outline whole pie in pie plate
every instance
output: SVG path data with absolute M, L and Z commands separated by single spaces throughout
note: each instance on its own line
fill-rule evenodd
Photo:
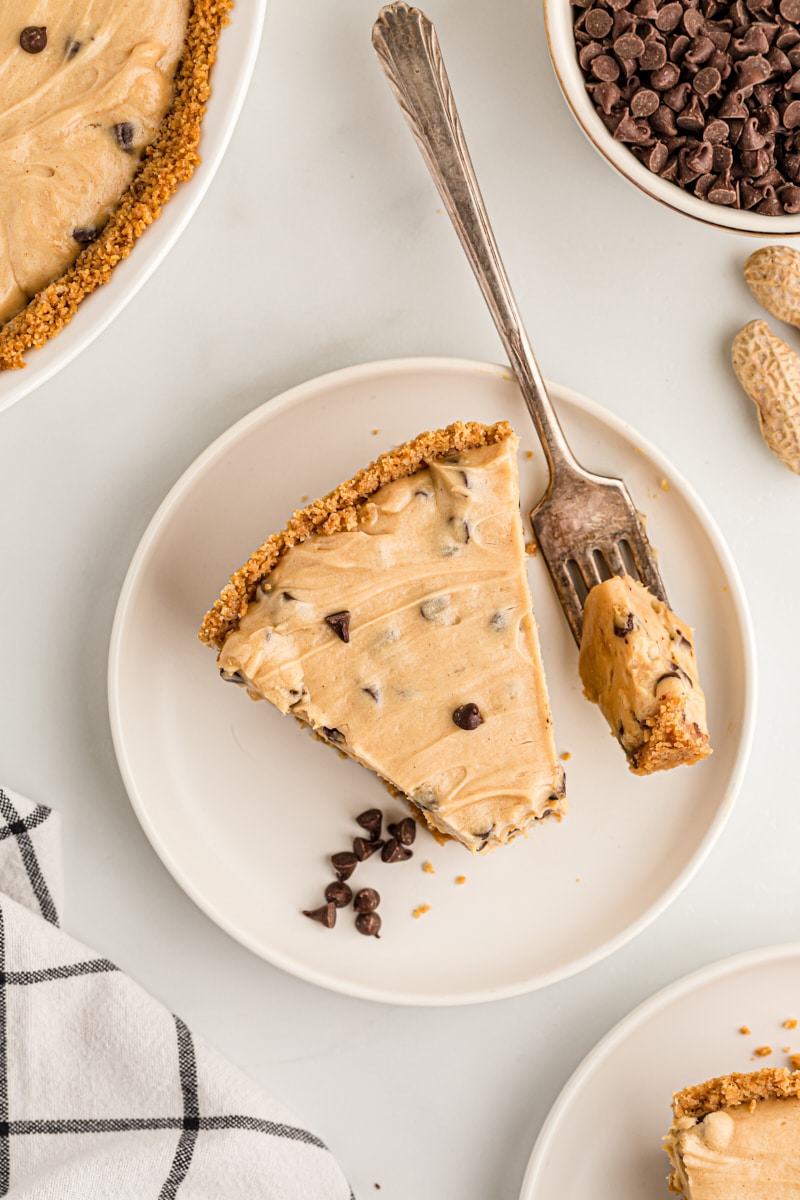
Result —
M 55 374 L 110 323 L 158 266 L 197 208 L 223 156 L 244 99 L 258 49 L 266 0 L 158 0 L 132 5 L 122 0 L 105 0 L 80 13 L 45 0 L 38 6 L 6 6 L 0 19 L 5 88 L 0 117 L 0 411 Z
M 604 714 L 583 695 L 577 650 L 540 555 L 525 555 L 529 512 L 546 485 L 546 465 L 515 383 L 501 366 L 447 359 L 411 359 L 356 366 L 309 382 L 265 404 L 230 429 L 189 468 L 157 512 L 132 562 L 117 610 L 108 668 L 111 723 L 120 770 L 136 812 L 159 855 L 190 896 L 235 938 L 275 964 L 318 984 L 365 998 L 411 1004 L 467 1003 L 518 994 L 581 970 L 626 942 L 671 901 L 707 854 L 731 809 L 749 748 L 754 704 L 752 637 L 738 575 L 708 514 L 677 472 L 647 442 L 606 412 L 561 387 L 551 386 L 571 445 L 595 469 L 625 478 L 648 517 L 648 533 L 659 551 L 671 602 L 693 625 L 714 754 L 693 766 L 633 775 Z M 412 859 L 387 864 L 382 850 L 359 862 L 349 886 L 380 892 L 380 939 L 360 937 L 350 908 L 340 908 L 334 929 L 309 920 L 334 872 L 330 856 L 351 852 L 359 814 L 382 808 L 386 826 L 409 817 L 408 800 L 418 824 Z

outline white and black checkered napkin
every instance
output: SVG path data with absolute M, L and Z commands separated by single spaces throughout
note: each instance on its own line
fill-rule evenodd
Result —
M 0 1195 L 29 1200 L 256 1200 L 352 1200 L 352 1194 L 335 1160 L 317 1137 L 293 1123 L 292 1118 L 219 1055 L 195 1039 L 187 1027 L 105 959 L 93 955 L 58 929 L 61 880 L 57 815 L 0 788 Z

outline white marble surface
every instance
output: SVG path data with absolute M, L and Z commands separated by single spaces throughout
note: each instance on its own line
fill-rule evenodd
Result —
M 794 620 L 800 576 L 796 529 L 800 483 L 762 447 L 753 410 L 728 368 L 728 345 L 736 328 L 759 313 L 740 276 L 751 241 L 694 224 L 639 195 L 593 154 L 560 97 L 549 64 L 539 7 L 520 0 L 430 0 L 475 163 L 505 258 L 545 374 L 593 397 L 638 426 L 698 488 L 728 538 L 749 595 L 759 646 L 761 696 L 754 753 L 737 807 L 712 857 L 669 912 L 612 959 L 547 991 L 487 1006 L 431 1011 L 387 1008 L 323 992 L 276 971 L 232 942 L 192 905 L 162 867 L 136 823 L 115 765 L 106 710 L 106 658 L 114 608 L 128 562 L 153 511 L 182 470 L 231 422 L 295 382 L 356 361 L 417 354 L 500 357 L 494 330 L 426 172 L 373 58 L 369 35 L 377 5 L 360 0 L 271 0 L 257 74 L 228 156 L 195 220 L 167 261 L 113 326 L 62 374 L 0 417 L 3 663 L 2 778 L 9 786 L 63 810 L 69 930 L 118 962 L 317 1130 L 336 1151 L 360 1199 L 378 1193 L 387 1200 L 514 1200 L 538 1129 L 565 1079 L 598 1037 L 650 992 L 703 963 L 737 950 L 797 938 L 799 825 Z M 597 1196 L 611 1200 L 613 1187 L 600 1181 Z

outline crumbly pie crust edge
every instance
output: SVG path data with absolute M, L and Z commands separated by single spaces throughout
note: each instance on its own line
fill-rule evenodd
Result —
M 700 1120 L 711 1113 L 748 1103 L 768 1099 L 800 1097 L 800 1072 L 793 1072 L 783 1066 L 749 1073 L 735 1073 L 715 1078 L 698 1085 L 687 1088 L 673 1095 L 672 1107 L 675 1120 L 688 1117 Z
M 0 327 L 0 370 L 25 368 L 24 354 L 31 349 L 41 347 L 71 321 L 83 299 L 109 280 L 114 267 L 129 255 L 139 237 L 156 219 L 181 182 L 189 181 L 200 161 L 198 147 L 202 122 L 210 92 L 210 73 L 216 58 L 218 41 L 222 29 L 227 23 L 235 0 L 193 0 L 187 22 L 185 46 L 174 77 L 175 97 L 155 139 L 146 150 L 139 170 L 97 239 L 85 248 L 65 273 L 35 295 L 21 311 Z
M 457 422 L 441 430 L 427 431 L 410 441 L 382 454 L 373 462 L 325 496 L 296 511 L 282 531 L 272 534 L 231 577 L 212 607 L 205 615 L 198 636 L 204 644 L 219 650 L 230 632 L 237 627 L 259 585 L 273 569 L 284 553 L 316 532 L 329 534 L 357 528 L 359 509 L 383 485 L 412 475 L 429 463 L 454 452 L 459 452 L 497 443 L 515 435 L 509 422 L 502 421 L 489 426 L 475 422 Z

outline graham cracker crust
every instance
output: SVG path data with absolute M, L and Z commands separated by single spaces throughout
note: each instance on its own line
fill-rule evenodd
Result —
M 24 353 L 43 345 L 72 320 L 81 301 L 109 279 L 115 266 L 129 255 L 137 239 L 157 217 L 180 183 L 190 179 L 201 159 L 197 151 L 202 121 L 210 91 L 209 78 L 222 28 L 226 25 L 235 0 L 193 0 L 188 18 L 184 50 L 175 73 L 173 102 L 154 141 L 144 152 L 142 165 L 97 239 L 86 247 L 64 274 L 35 295 L 21 311 L 0 327 L 0 370 L 24 368 Z
M 702 731 L 696 723 L 687 724 L 680 698 L 669 695 L 662 698 L 657 712 L 653 718 L 647 741 L 629 755 L 630 770 L 637 775 L 645 775 L 679 765 L 691 765 L 709 756 L 711 752 L 708 735 Z
M 800 1097 L 800 1072 L 790 1072 L 786 1067 L 774 1068 L 765 1068 L 757 1072 L 725 1075 L 686 1089 L 674 1095 L 672 1103 L 675 1121 L 686 1116 L 700 1120 L 711 1113 L 743 1104 L 768 1099 Z
M 203 620 L 197 637 L 211 648 L 221 648 L 229 632 L 238 626 L 258 586 L 274 568 L 284 553 L 316 532 L 327 534 L 354 530 L 357 526 L 359 510 L 374 492 L 383 485 L 410 476 L 427 464 L 455 451 L 461 452 L 500 442 L 514 434 L 508 422 L 502 421 L 490 426 L 474 422 L 457 422 L 442 430 L 424 432 L 416 438 L 380 455 L 375 461 L 325 496 L 294 512 L 285 529 L 270 536 L 232 576 Z

